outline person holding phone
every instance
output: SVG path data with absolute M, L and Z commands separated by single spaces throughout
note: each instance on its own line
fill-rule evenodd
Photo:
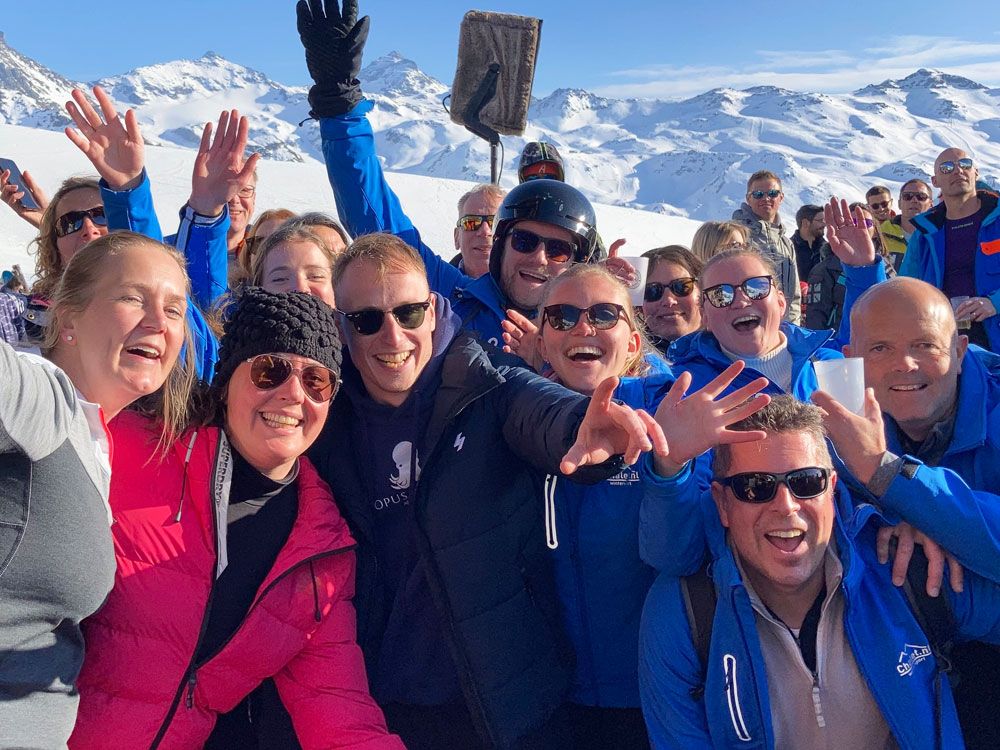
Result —
M 16 163 L 11 159 L 0 158 L 0 199 L 19 215 L 23 219 L 36 228 L 39 226 L 42 213 L 48 204 L 48 200 L 45 194 L 27 171 L 22 172 Z

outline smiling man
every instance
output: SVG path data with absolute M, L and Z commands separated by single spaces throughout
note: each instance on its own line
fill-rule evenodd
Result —
M 774 173 L 767 170 L 759 170 L 749 177 L 744 204 L 732 214 L 732 219 L 745 225 L 750 229 L 751 244 L 769 258 L 776 267 L 776 281 L 787 302 L 784 318 L 794 323 L 800 322 L 801 293 L 794 246 L 784 230 L 779 214 L 784 195 L 780 178 Z
M 912 221 L 915 227 L 899 270 L 901 275 L 919 278 L 937 287 L 950 299 L 965 297 L 964 301 L 956 302 L 956 319 L 972 321 L 968 334 L 971 342 L 1000 352 L 1000 320 L 997 316 L 1000 300 L 1000 210 L 997 194 L 987 191 L 977 191 L 976 184 L 979 173 L 973 158 L 960 148 L 947 148 L 936 158 L 932 182 L 941 192 L 942 202 L 927 212 L 917 215 Z
M 558 628 L 557 600 L 543 530 L 543 490 L 546 474 L 573 474 L 579 464 L 583 481 L 602 481 L 622 468 L 648 446 L 647 427 L 633 411 L 610 400 L 616 379 L 605 380 L 590 400 L 514 364 L 516 358 L 486 352 L 472 336 L 460 331 L 461 321 L 445 298 L 431 291 L 423 263 L 416 251 L 396 236 L 383 233 L 359 237 L 338 260 L 333 277 L 344 340 L 350 358 L 343 368 L 344 390 L 311 456 L 332 490 L 358 542 L 357 608 L 361 643 L 374 696 L 410 749 L 561 747 L 560 730 L 549 723 L 568 690 L 568 656 Z
M 733 431 L 763 431 L 767 438 L 714 447 L 712 488 L 703 492 L 694 473 L 674 486 L 674 494 L 699 496 L 706 520 L 712 560 L 707 588 L 715 591 L 713 607 L 700 616 L 686 606 L 694 582 L 662 575 L 653 586 L 644 608 L 640 649 L 640 687 L 652 748 L 820 747 L 867 748 L 964 746 L 946 679 L 935 692 L 937 665 L 930 643 L 903 593 L 892 584 L 889 567 L 878 563 L 875 540 L 880 518 L 868 504 L 856 509 L 834 470 L 825 441 L 820 409 L 782 395 L 761 410 L 732 426 Z M 1000 585 L 970 573 L 963 593 L 944 591 L 955 622 L 948 637 L 976 635 L 1000 642 Z

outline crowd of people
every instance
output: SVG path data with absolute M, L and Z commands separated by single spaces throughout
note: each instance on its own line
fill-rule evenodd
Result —
M 102 88 L 70 93 L 68 138 L 92 163 L 95 177 L 68 177 L 49 198 L 29 174 L 0 173 L 0 200 L 37 229 L 34 278 L 6 272 L 0 297 L 0 748 L 374 748 L 531 750 L 689 748 L 994 748 L 1000 746 L 1000 496 L 1000 197 L 981 182 L 974 157 L 954 146 L 937 153 L 929 183 L 916 175 L 894 197 L 887 187 L 798 209 L 791 237 L 781 221 L 782 177 L 755 171 L 731 220 L 704 222 L 690 244 L 650 249 L 640 307 L 629 294 L 639 272 L 601 238 L 591 202 L 570 183 L 555 145 L 533 142 L 522 153 L 516 188 L 476 185 L 458 200 L 453 259 L 428 247 L 384 177 L 358 76 L 370 21 L 352 0 L 298 0 L 297 18 L 337 216 L 256 205 L 258 155 L 246 153 L 250 122 L 233 109 L 205 126 L 176 233 L 164 237 L 154 208 L 137 115 L 119 112 Z M 819 388 L 819 367 L 846 357 L 864 363 L 864 405 L 853 411 Z

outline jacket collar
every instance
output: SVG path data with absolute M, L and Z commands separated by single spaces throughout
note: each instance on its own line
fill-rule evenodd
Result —
M 724 368 L 732 362 L 723 352 L 714 334 L 703 330 L 685 336 L 675 341 L 669 349 L 669 361 L 674 364 L 678 371 L 682 371 L 684 363 L 699 358 Z M 781 328 L 787 339 L 788 350 L 796 363 L 809 358 L 827 342 L 833 335 L 832 331 L 807 329 L 782 321 Z
M 933 234 L 941 230 L 946 220 L 946 205 L 942 201 L 929 210 L 914 217 L 911 222 L 914 226 L 915 230 Z M 983 221 L 984 224 L 989 223 L 1000 217 L 1000 207 L 997 194 L 989 191 L 979 190 L 976 195 L 980 200 L 986 217 Z

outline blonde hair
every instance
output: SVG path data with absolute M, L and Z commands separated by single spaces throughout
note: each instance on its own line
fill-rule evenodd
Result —
M 46 298 L 51 297 L 64 271 L 57 244 L 56 225 L 59 215 L 59 204 L 66 195 L 77 190 L 90 189 L 97 193 L 97 203 L 101 205 L 100 186 L 97 178 L 76 176 L 66 179 L 60 186 L 43 212 L 37 235 L 33 242 L 37 247 L 35 270 L 36 279 L 32 287 L 32 293 Z
M 777 268 L 773 260 L 755 248 L 735 248 L 722 251 L 710 258 L 705 264 L 698 279 L 698 286 L 704 290 L 704 278 L 710 268 L 728 260 L 739 257 L 748 257 L 757 260 L 765 270 L 766 275 L 770 276 L 776 285 L 779 279 Z
M 749 244 L 750 238 L 749 228 L 740 223 L 732 221 L 707 221 L 700 226 L 692 239 L 691 250 L 695 257 L 704 263 L 717 253 L 720 243 L 731 233 L 738 233 L 745 244 Z
M 493 183 L 483 183 L 477 185 L 462 195 L 458 201 L 457 208 L 459 217 L 463 214 L 465 205 L 468 200 L 474 196 L 482 194 L 495 197 L 501 202 L 506 196 L 506 191 Z
M 96 239 L 78 252 L 68 264 L 52 297 L 44 342 L 41 347 L 44 354 L 49 355 L 55 348 L 67 316 L 85 310 L 92 302 L 96 288 L 106 273 L 108 264 L 113 262 L 127 251 L 141 247 L 142 254 L 157 250 L 165 253 L 178 264 L 184 278 L 186 294 L 190 294 L 190 284 L 187 276 L 184 256 L 174 248 L 139 234 L 127 231 L 119 231 Z M 188 422 L 188 401 L 195 379 L 194 347 L 191 332 L 185 319 L 182 353 L 184 358 L 176 361 L 162 386 L 154 393 L 144 397 L 134 404 L 135 409 L 157 418 L 162 425 L 158 448 L 165 452 Z
M 649 372 L 650 366 L 646 359 L 647 355 L 657 353 L 638 321 L 627 288 L 620 279 L 605 269 L 602 265 L 585 263 L 573 264 L 566 272 L 549 279 L 545 286 L 538 308 L 538 315 L 542 316 L 543 310 L 554 291 L 569 282 L 579 279 L 585 284 L 595 279 L 611 282 L 616 291 L 617 300 L 607 300 L 621 304 L 625 311 L 625 318 L 631 330 L 640 336 L 640 345 L 637 351 L 626 360 L 624 371 L 619 376 L 637 377 Z
M 333 282 L 335 286 L 339 284 L 350 266 L 357 262 L 364 261 L 374 265 L 377 278 L 382 279 L 390 273 L 409 272 L 416 272 L 426 279 L 427 275 L 425 264 L 419 254 L 407 243 L 390 233 L 381 232 L 365 235 L 358 238 L 342 253 L 337 258 L 333 273 Z
M 281 226 L 264 241 L 262 247 L 254 256 L 250 278 L 250 283 L 255 286 L 262 286 L 265 262 L 269 254 L 280 245 L 287 242 L 305 242 L 313 244 L 320 250 L 332 269 L 335 261 L 335 255 L 326 242 L 317 234 L 308 227 L 301 224 L 297 220 L 293 219 Z
M 260 248 L 255 248 L 258 232 L 265 223 L 276 220 L 282 222 L 297 217 L 293 211 L 283 208 L 267 209 L 260 214 L 247 231 L 244 238 L 244 252 L 239 253 L 238 262 L 245 278 L 250 278 L 253 273 L 253 258 L 260 253 Z

